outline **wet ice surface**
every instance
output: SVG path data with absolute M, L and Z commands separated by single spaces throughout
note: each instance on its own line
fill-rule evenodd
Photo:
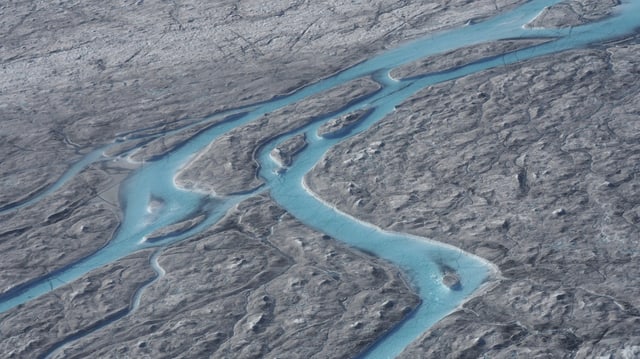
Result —
M 256 193 L 252 192 L 220 198 L 212 198 L 203 194 L 181 190 L 175 187 L 174 176 L 188 159 L 212 141 L 233 128 L 250 122 L 262 115 L 353 79 L 374 74 L 383 86 L 383 90 L 372 97 L 343 109 L 341 114 L 368 108 L 374 109 L 364 120 L 354 126 L 349 136 L 362 132 L 387 114 L 417 91 L 427 86 L 497 66 L 576 47 L 629 33 L 637 24 L 638 1 L 631 3 L 614 18 L 590 25 L 564 30 L 523 29 L 523 25 L 544 6 L 555 3 L 551 1 L 533 1 L 504 16 L 431 37 L 386 53 L 288 96 L 255 106 L 247 115 L 207 130 L 172 152 L 139 168 L 123 187 L 121 194 L 124 211 L 124 219 L 116 237 L 105 247 L 92 256 L 56 273 L 57 283 L 51 283 L 51 277 L 45 278 L 18 295 L 4 300 L 0 307 L 3 311 L 47 292 L 64 282 L 70 282 L 86 273 L 143 248 L 166 245 L 188 237 L 213 224 L 232 206 Z M 305 133 L 308 143 L 285 172 L 279 171 L 267 154 L 284 138 L 279 138 L 264 146 L 258 158 L 262 167 L 261 175 L 267 183 L 257 191 L 268 190 L 279 204 L 304 223 L 345 242 L 390 260 L 405 269 L 418 288 L 424 302 L 409 319 L 366 354 L 367 357 L 389 357 L 397 354 L 418 335 L 457 306 L 480 286 L 493 269 L 488 263 L 455 249 L 419 238 L 384 231 L 339 212 L 330 205 L 315 197 L 303 185 L 303 177 L 329 148 L 345 138 L 321 139 L 316 134 L 323 121 L 319 121 L 304 128 L 295 130 L 290 136 Z M 399 82 L 388 80 L 386 72 L 399 65 L 430 55 L 477 43 L 500 39 L 509 36 L 558 37 L 555 41 L 517 51 L 499 59 L 492 58 L 448 71 Z M 169 237 L 154 243 L 144 242 L 144 237 L 162 228 L 201 214 L 207 213 L 207 219 L 175 237 Z M 454 268 L 461 280 L 461 291 L 452 291 L 441 283 L 442 276 L 438 262 Z M 84 166 L 98 158 L 87 156 Z M 72 176 L 78 171 L 74 169 L 67 173 Z

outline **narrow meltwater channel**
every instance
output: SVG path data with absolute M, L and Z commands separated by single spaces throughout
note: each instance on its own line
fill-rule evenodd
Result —
M 159 263 L 158 259 L 163 249 L 160 248 L 155 250 L 150 259 L 150 264 L 156 275 L 141 286 L 134 294 L 130 304 L 129 308 L 117 312 L 93 325 L 93 328 L 88 328 L 57 343 L 46 352 L 39 357 L 45 359 L 54 358 L 63 351 L 67 345 L 81 338 L 89 333 L 100 329 L 119 319 L 120 319 L 131 313 L 136 311 L 140 305 L 142 294 L 146 288 L 165 276 L 166 272 Z
M 267 183 L 260 191 L 268 190 L 278 203 L 305 224 L 356 247 L 364 249 L 395 263 L 407 271 L 420 293 L 423 303 L 407 320 L 362 356 L 370 358 L 386 358 L 395 356 L 421 333 L 452 310 L 477 289 L 495 269 L 485 261 L 455 248 L 410 235 L 388 232 L 342 213 L 312 194 L 303 184 L 304 176 L 330 147 L 349 137 L 362 132 L 391 112 L 413 94 L 431 85 L 488 69 L 625 35 L 640 26 L 640 0 L 624 2 L 614 16 L 593 24 L 561 30 L 523 29 L 524 25 L 545 7 L 558 1 L 533 0 L 510 12 L 482 22 L 434 35 L 387 52 L 287 96 L 279 97 L 258 105 L 243 116 L 217 125 L 199 134 L 169 154 L 138 169 L 121 187 L 121 203 L 123 210 L 123 222 L 116 236 L 100 251 L 74 264 L 57 271 L 18 291 L 0 298 L 1 313 L 74 280 L 93 270 L 143 248 L 166 246 L 191 236 L 214 224 L 232 207 L 255 193 L 224 197 L 213 197 L 176 188 L 173 177 L 190 158 L 220 136 L 265 114 L 354 79 L 375 74 L 379 79 L 394 67 L 432 55 L 478 43 L 516 37 L 554 37 L 553 41 L 494 58 L 485 59 L 459 68 L 402 81 L 381 81 L 383 89 L 373 96 L 342 109 L 341 114 L 358 109 L 373 108 L 372 113 L 343 137 L 332 139 L 322 139 L 316 136 L 316 130 L 326 118 L 273 140 L 260 151 L 261 175 Z M 305 132 L 310 143 L 285 172 L 278 171 L 268 154 L 275 145 L 286 137 Z M 153 243 L 145 242 L 143 238 L 156 230 L 204 213 L 207 219 L 185 233 Z M 444 262 L 457 270 L 461 278 L 462 289 L 454 292 L 442 285 L 437 261 Z M 85 158 L 81 164 L 72 168 L 63 179 L 70 178 L 88 164 L 96 160 L 95 156 Z M 148 207 L 152 200 L 160 204 L 153 208 Z

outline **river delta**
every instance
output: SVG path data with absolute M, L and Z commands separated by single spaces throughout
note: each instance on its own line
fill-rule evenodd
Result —
M 275 1 L 167 2 L 138 0 L 109 5 L 94 1 L 53 4 L 19 1 L 0 5 L 2 32 L 0 98 L 1 137 L 0 246 L 0 353 L 7 358 L 161 357 L 292 358 L 391 357 L 632 357 L 640 356 L 637 247 L 640 206 L 638 177 L 640 72 L 636 14 L 639 1 L 547 1 L 333 2 L 326 4 Z

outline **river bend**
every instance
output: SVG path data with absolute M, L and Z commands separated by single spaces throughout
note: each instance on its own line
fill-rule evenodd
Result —
M 192 236 L 215 223 L 234 205 L 259 192 L 268 191 L 275 201 L 303 223 L 344 242 L 393 262 L 406 271 L 418 290 L 423 304 L 400 325 L 361 356 L 369 358 L 387 358 L 395 356 L 432 325 L 453 310 L 485 283 L 490 276 L 497 274 L 497 269 L 482 259 L 430 239 L 386 231 L 341 212 L 309 191 L 304 184 L 304 177 L 330 148 L 346 138 L 365 131 L 417 92 L 431 85 L 490 69 L 623 36 L 640 27 L 640 0 L 626 1 L 616 9 L 614 16 L 586 25 L 563 29 L 533 29 L 523 27 L 544 8 L 558 2 L 549 0 L 532 0 L 509 12 L 490 19 L 427 37 L 381 54 L 328 78 L 324 79 L 288 95 L 240 109 L 214 115 L 205 121 L 213 121 L 230 116 L 229 120 L 208 128 L 161 158 L 139 167 L 121 186 L 122 225 L 114 238 L 103 248 L 94 254 L 1 298 L 0 313 L 79 278 L 94 269 L 105 265 L 138 250 L 151 247 L 163 247 Z M 193 155 L 227 132 L 273 111 L 352 80 L 371 76 L 383 86 L 380 91 L 339 111 L 294 131 L 272 139 L 259 151 L 260 174 L 266 184 L 253 192 L 223 197 L 213 197 L 176 188 L 174 181 L 175 175 Z M 496 57 L 490 57 L 456 68 L 403 80 L 392 80 L 388 74 L 393 68 L 430 56 L 472 45 L 508 38 L 548 38 L 552 40 Z M 330 119 L 357 110 L 369 110 L 367 117 L 338 138 L 323 138 L 316 135 L 318 127 Z M 309 144 L 284 171 L 268 154 L 279 143 L 297 134 L 305 134 Z M 104 155 L 105 147 L 93 152 L 71 168 L 52 187 L 19 205 L 3 209 L 8 211 L 32 204 L 55 190 L 85 167 L 96 161 L 112 160 Z M 145 241 L 146 236 L 162 228 L 202 214 L 206 214 L 206 219 L 187 231 L 152 242 Z M 451 290 L 442 284 L 439 266 L 442 262 L 455 269 L 461 280 L 461 290 Z M 163 204 L 159 207 L 149 206 L 152 200 Z M 132 140 L 121 137 L 118 142 Z

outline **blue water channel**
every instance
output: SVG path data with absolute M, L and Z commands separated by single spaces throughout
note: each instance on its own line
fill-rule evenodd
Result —
M 431 85 L 489 69 L 630 34 L 640 26 L 640 0 L 627 1 L 617 8 L 613 16 L 592 24 L 559 30 L 527 29 L 523 27 L 545 7 L 558 2 L 549 0 L 533 0 L 509 12 L 485 21 L 429 36 L 383 53 L 335 75 L 317 82 L 292 94 L 244 108 L 242 115 L 232 116 L 200 133 L 160 159 L 146 163 L 134 172 L 120 187 L 120 200 L 123 212 L 123 221 L 115 237 L 103 248 L 94 254 L 0 298 L 0 312 L 6 311 L 78 278 L 93 270 L 141 249 L 166 246 L 194 235 L 214 224 L 234 205 L 259 192 L 268 191 L 275 201 L 303 223 L 350 245 L 363 249 L 400 266 L 407 274 L 417 289 L 423 302 L 402 324 L 361 355 L 367 358 L 393 358 L 428 328 L 458 306 L 485 282 L 495 269 L 486 261 L 455 248 L 428 239 L 385 231 L 341 212 L 308 191 L 303 182 L 304 176 L 331 147 L 351 136 L 361 133 L 390 113 L 410 96 Z M 259 151 L 260 175 L 267 184 L 249 193 L 220 197 L 182 190 L 175 186 L 174 177 L 185 163 L 218 137 L 263 115 L 358 78 L 373 77 L 381 83 L 382 89 L 372 96 L 350 105 L 331 116 L 320 117 L 313 123 L 271 140 Z M 484 42 L 517 37 L 550 37 L 553 41 L 445 71 L 398 81 L 388 78 L 388 72 L 393 68 L 429 56 Z M 371 113 L 341 138 L 326 139 L 316 136 L 317 127 L 329 119 L 359 109 L 372 109 Z M 284 173 L 269 156 L 269 152 L 280 142 L 304 132 L 309 144 Z M 144 238 L 158 229 L 203 214 L 207 219 L 186 232 L 151 243 Z M 105 158 L 93 152 L 67 172 L 54 186 L 10 210 L 33 204 L 59 187 L 89 164 Z M 441 283 L 440 261 L 455 268 L 461 276 L 461 290 L 450 290 Z M 207 120 L 216 121 L 227 114 L 219 114 Z

